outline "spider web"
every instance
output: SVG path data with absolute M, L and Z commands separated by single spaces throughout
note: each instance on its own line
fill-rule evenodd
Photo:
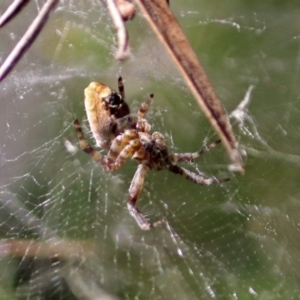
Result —
M 152 220 L 166 217 L 167 225 L 148 232 L 141 231 L 128 213 L 124 201 L 128 187 L 136 168 L 136 162 L 129 162 L 114 174 L 107 174 L 80 150 L 72 121 L 79 118 L 90 141 L 83 105 L 83 89 L 93 80 L 103 82 L 113 88 L 117 87 L 116 77 L 120 74 L 124 77 L 127 100 L 134 112 L 152 91 L 155 96 L 148 118 L 154 129 L 164 133 L 171 151 L 178 152 L 194 151 L 217 138 L 167 55 L 140 16 L 127 24 L 130 37 L 131 59 L 122 65 L 113 59 L 116 48 L 115 31 L 102 1 L 84 1 L 61 1 L 38 39 L 8 78 L 1 84 L 0 213 L 0 299 L 287 299 L 299 299 L 299 217 L 300 213 L 299 166 L 299 33 L 300 6 L 296 1 L 265 3 L 254 1 L 171 1 L 172 8 L 209 76 L 226 110 L 232 112 L 231 119 L 245 155 L 246 172 L 244 176 L 226 173 L 228 159 L 222 145 L 200 157 L 195 164 L 185 166 L 192 170 L 221 178 L 229 176 L 231 180 L 222 186 L 198 186 L 166 171 L 148 173 L 138 206 Z M 42 3 L 32 0 L 18 17 L 1 30 L 0 60 L 4 59 L 36 14 Z M 11 1 L 1 1 L 1 13 Z M 237 104 L 249 104 L 242 110 L 236 111 Z

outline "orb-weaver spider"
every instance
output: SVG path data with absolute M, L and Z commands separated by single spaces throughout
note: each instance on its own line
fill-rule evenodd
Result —
M 145 118 L 146 113 L 153 98 L 152 93 L 142 104 L 136 115 L 130 113 L 129 107 L 125 101 L 124 88 L 121 76 L 118 80 L 119 93 L 118 93 L 101 83 L 93 82 L 85 89 L 85 107 L 87 116 L 92 133 L 98 147 L 108 151 L 107 155 L 103 155 L 91 147 L 84 138 L 79 122 L 75 119 L 74 123 L 80 143 L 81 148 L 97 162 L 101 164 L 106 172 L 119 169 L 124 163 L 126 159 L 130 157 L 138 162 L 138 167 L 130 185 L 127 200 L 127 207 L 130 213 L 135 219 L 141 229 L 148 230 L 163 223 L 163 219 L 153 223 L 148 221 L 142 212 L 136 207 L 136 203 L 143 186 L 146 173 L 149 169 L 158 171 L 164 169 L 180 175 L 196 184 L 207 185 L 226 182 L 229 179 L 220 179 L 205 177 L 190 171 L 177 165 L 178 162 L 191 161 L 197 158 L 205 152 L 215 147 L 221 140 L 217 141 L 204 149 L 193 153 L 178 153 L 170 154 L 166 145 L 162 134 L 158 132 L 151 132 L 151 126 Z

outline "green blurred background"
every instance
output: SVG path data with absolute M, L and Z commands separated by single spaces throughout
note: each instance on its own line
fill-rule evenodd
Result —
M 243 123 L 234 123 L 235 133 L 243 149 L 246 173 L 242 175 L 227 173 L 228 157 L 222 146 L 206 154 L 187 168 L 218 177 L 231 177 L 226 185 L 205 187 L 195 185 L 167 172 L 149 172 L 138 205 L 152 221 L 165 215 L 168 224 L 150 232 L 142 232 L 128 214 L 124 200 L 136 166 L 136 162 L 129 162 L 114 174 L 107 174 L 77 148 L 77 140 L 72 121 L 77 118 L 84 123 L 85 135 L 89 137 L 83 104 L 83 89 L 93 80 L 103 82 L 113 88 L 117 87 L 116 77 L 121 74 L 124 78 L 127 100 L 134 112 L 149 93 L 155 93 L 155 99 L 148 116 L 153 128 L 164 134 L 172 152 L 194 151 L 217 138 L 167 54 L 140 15 L 126 24 L 130 35 L 131 58 L 122 64 L 115 61 L 116 41 L 115 31 L 103 2 L 90 1 L 61 1 L 37 40 L 11 74 L 0 85 L 0 129 L 1 139 L 0 200 L 1 260 L 0 299 L 133 299 L 299 299 L 300 238 L 299 234 L 300 200 L 299 146 L 300 142 L 299 67 L 300 5 L 298 1 L 171 1 L 171 7 L 206 71 L 226 111 L 230 114 L 244 97 L 249 87 L 253 86 L 248 114 Z M 2 62 L 36 14 L 43 2 L 33 0 L 19 15 L 0 31 L 0 58 Z M 69 245 L 62 259 L 61 249 L 54 247 L 66 241 L 91 244 L 92 257 L 87 249 L 79 254 Z M 44 242 L 58 251 L 55 258 L 43 252 L 41 246 L 34 255 L 26 253 L 33 241 Z M 7 247 L 7 240 L 29 242 L 23 252 Z M 26 220 L 29 215 L 37 217 L 40 222 L 34 226 Z M 11 3 L 5 0 L 0 3 L 0 13 Z M 41 225 L 52 230 L 51 236 L 41 230 Z

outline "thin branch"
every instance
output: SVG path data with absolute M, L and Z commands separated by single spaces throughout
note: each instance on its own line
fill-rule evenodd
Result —
M 30 0 L 15 0 L 7 9 L 0 18 L 0 27 L 2 27 L 9 22 L 12 18 L 16 16 L 20 11 L 29 1 Z
M 121 15 L 124 22 L 125 21 L 131 20 L 134 18 L 136 11 L 134 4 L 126 0 L 116 0 L 116 4 Z
M 0 68 L 0 82 L 6 77 L 16 64 L 19 61 L 26 51 L 32 44 L 45 24 L 48 18 L 51 11 L 55 7 L 59 0 L 48 0 L 44 5 L 40 11 L 38 15 L 31 24 L 26 32 L 6 59 L 3 63 Z
M 107 0 L 107 6 L 112 19 L 114 24 L 117 31 L 118 43 L 118 48 L 116 53 L 115 56 L 117 60 L 124 60 L 129 57 L 130 51 L 128 43 L 128 34 L 125 26 L 124 21 L 117 4 L 116 4 L 115 0 Z

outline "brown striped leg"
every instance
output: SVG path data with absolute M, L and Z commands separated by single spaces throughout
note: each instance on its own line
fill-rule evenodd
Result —
M 176 174 L 178 174 L 191 181 L 198 184 L 203 185 L 219 184 L 222 183 L 229 181 L 229 179 L 227 178 L 223 179 L 209 178 L 202 176 L 183 168 L 177 165 L 170 165 L 168 168 L 168 170 Z
M 135 206 L 140 193 L 143 187 L 145 176 L 147 172 L 148 168 L 147 165 L 141 164 L 139 164 L 136 172 L 129 188 L 129 193 L 127 201 L 127 207 L 130 214 L 136 221 L 142 230 L 150 230 L 150 229 L 158 226 L 164 223 L 163 219 L 153 223 L 149 222 L 141 211 Z
M 125 162 L 129 157 L 133 156 L 133 155 L 141 146 L 140 142 L 137 138 L 136 140 L 131 140 L 128 145 L 127 145 L 122 149 L 120 153 L 114 161 L 107 159 L 105 169 L 108 171 L 113 171 L 119 169 Z
M 76 118 L 73 123 L 75 127 L 79 141 L 80 146 L 82 150 L 92 157 L 92 159 L 99 163 L 103 165 L 104 161 L 104 159 L 103 155 L 99 152 L 93 149 L 92 146 L 89 145 L 85 139 L 83 134 L 82 131 L 79 121 Z
M 107 169 L 112 171 L 117 169 L 124 163 L 127 158 L 133 155 L 133 153 L 138 149 L 136 148 L 140 146 L 139 136 L 136 130 L 126 130 L 124 133 L 118 136 L 114 139 L 112 143 L 109 151 L 106 157 L 106 159 Z
M 199 151 L 191 153 L 175 153 L 170 155 L 170 158 L 172 162 L 176 163 L 178 162 L 191 161 L 197 158 L 203 154 L 209 151 L 214 148 L 221 143 L 221 140 L 218 140 L 213 143 L 205 147 Z
M 140 108 L 138 112 L 138 117 L 140 118 L 144 118 L 146 114 L 146 112 L 147 112 L 152 101 L 154 96 L 154 94 L 150 94 L 148 98 L 142 103 Z

